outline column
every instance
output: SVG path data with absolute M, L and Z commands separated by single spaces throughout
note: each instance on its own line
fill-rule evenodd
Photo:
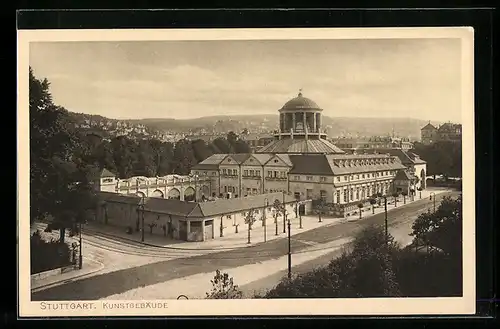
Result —
M 202 241 L 205 241 L 206 240 L 205 235 L 205 220 L 203 220 L 201 224 L 202 224 Z
M 190 229 L 191 229 L 190 225 L 190 221 L 188 219 L 186 222 L 186 241 L 189 241 Z
M 296 128 L 296 113 L 294 113 L 296 112 L 292 113 L 292 128 L 295 134 Z
M 212 219 L 212 239 L 216 238 L 215 237 L 215 219 Z
M 307 113 L 303 112 L 303 126 L 304 132 L 305 132 L 307 128 L 306 118 L 306 114 Z
M 315 132 L 316 134 L 317 130 L 316 115 L 316 113 L 313 113 L 313 132 Z

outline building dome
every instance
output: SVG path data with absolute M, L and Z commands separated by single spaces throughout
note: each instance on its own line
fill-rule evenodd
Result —
M 281 111 L 301 111 L 311 109 L 317 110 L 321 110 L 321 108 L 312 100 L 303 96 L 301 92 L 299 92 L 298 96 L 292 99 L 285 103 L 281 109 Z

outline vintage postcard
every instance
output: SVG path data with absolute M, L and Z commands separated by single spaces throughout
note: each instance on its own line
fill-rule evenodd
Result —
M 440 315 L 475 313 L 475 232 L 473 29 L 468 27 L 435 28 L 108 30 L 18 30 L 18 233 L 19 316 L 24 317 L 118 316 L 371 315 Z

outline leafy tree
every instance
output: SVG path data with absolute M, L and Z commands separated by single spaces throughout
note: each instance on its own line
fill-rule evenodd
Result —
M 30 238 L 30 249 L 31 267 L 30 265 L 31 274 L 34 274 L 71 265 L 71 252 L 69 246 L 66 244 L 55 240 L 45 241 L 42 237 L 40 231 L 35 231 Z
M 50 84 L 47 79 L 41 80 L 36 79 L 30 67 L 29 74 L 29 90 L 30 130 L 30 220 L 42 219 L 55 212 L 57 205 L 61 201 L 58 197 L 64 194 L 65 185 L 57 179 L 61 178 L 57 171 L 59 166 L 64 166 L 70 163 L 72 153 L 75 147 L 75 138 L 68 124 L 67 112 L 53 104 L 49 88 Z M 55 190 L 56 186 L 60 190 L 60 194 Z
M 241 290 L 234 283 L 232 277 L 229 277 L 228 273 L 221 273 L 220 270 L 216 270 L 215 277 L 211 280 L 212 286 L 212 290 L 208 293 L 206 293 L 206 299 L 241 299 L 243 294 Z
M 365 297 L 395 297 L 401 295 L 392 266 L 392 255 L 398 247 L 391 237 L 389 247 L 385 243 L 385 234 L 381 227 L 370 226 L 364 229 L 357 234 L 351 246 L 351 250 L 344 250 L 341 256 L 331 261 L 328 266 L 316 269 L 310 272 L 297 275 L 290 280 L 286 277 L 273 289 L 266 293 L 265 298 L 342 298 Z
M 243 140 L 240 139 L 236 141 L 234 145 L 234 149 L 235 153 L 251 153 L 251 149 L 247 142 Z
M 374 207 L 376 203 L 377 205 L 377 199 L 373 197 L 371 198 L 369 199 L 371 200 L 369 200 L 372 207 L 372 214 L 374 214 L 374 209 L 375 209 Z
M 123 179 L 133 176 L 134 170 L 134 163 L 136 160 L 135 146 L 133 142 L 129 139 L 123 136 L 112 138 L 111 142 L 111 146 L 113 157 L 114 163 L 117 169 L 117 173 L 119 177 Z
M 358 205 L 357 205 L 359 209 L 359 219 L 362 219 L 362 210 L 364 206 L 363 203 L 358 203 Z
M 191 144 L 188 140 L 183 139 L 178 141 L 175 146 L 174 152 L 174 156 L 173 158 L 176 165 L 174 169 L 174 173 L 181 175 L 189 174 L 192 166 L 196 164 L 196 160 Z
M 151 177 L 155 176 L 157 172 L 157 167 L 155 163 L 155 152 L 152 148 L 150 142 L 146 140 L 143 140 L 138 142 L 135 148 L 136 152 L 135 152 L 137 160 L 133 165 L 133 169 L 134 175 L 142 176 Z
M 251 234 L 252 226 L 255 222 L 256 220 L 255 215 L 255 211 L 252 209 L 248 211 L 244 219 L 245 223 L 248 225 L 248 244 L 252 243 L 251 242 Z
M 227 134 L 227 138 L 226 136 L 228 142 L 233 148 L 234 149 L 239 136 L 232 131 L 231 131 Z
M 211 143 L 215 146 L 216 150 L 217 148 L 220 152 L 221 153 L 233 153 L 233 148 L 231 144 L 224 138 L 220 137 L 216 139 Z
M 200 162 L 204 160 L 213 154 L 213 153 L 204 140 L 200 139 L 193 141 L 192 142 L 192 146 L 195 158 L 196 158 L 197 162 Z
M 462 245 L 462 199 L 460 195 L 457 199 L 453 199 L 450 197 L 444 197 L 436 212 L 429 212 L 419 215 L 412 227 L 412 232 L 410 235 L 414 237 L 413 245 L 428 247 L 432 250 L 436 248 L 449 255 L 459 255 L 461 259 Z

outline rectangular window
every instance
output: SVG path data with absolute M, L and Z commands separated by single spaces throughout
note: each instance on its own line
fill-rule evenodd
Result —
M 348 202 L 347 196 L 348 197 L 347 193 L 347 189 L 344 189 L 343 191 L 344 195 L 343 200 L 344 198 L 344 202 Z
M 312 181 L 313 177 L 312 176 L 308 176 L 306 177 L 307 181 Z
M 234 176 L 238 175 L 238 173 L 236 169 L 233 170 L 233 175 L 236 175 Z
M 227 193 L 228 191 L 228 187 L 226 186 L 224 186 L 224 192 Z
M 327 192 L 325 190 L 321 190 L 320 193 L 320 198 L 324 203 L 326 200 L 326 196 Z
M 248 170 L 244 170 L 244 176 L 248 176 Z
M 340 204 L 340 190 L 337 190 L 336 193 L 336 200 L 337 204 Z
M 359 175 L 356 175 L 356 179 L 359 179 Z
M 272 177 L 272 171 L 268 171 L 267 174 L 268 172 L 268 177 Z
M 253 194 L 257 194 L 258 192 L 259 191 L 255 188 L 253 188 L 252 191 Z
M 260 171 L 256 171 L 256 176 L 259 177 L 261 176 L 261 172 Z
M 251 177 L 255 176 L 254 171 L 255 170 L 251 170 L 249 171 L 250 175 L 251 176 L 253 176 Z
M 344 181 L 347 181 L 348 180 L 348 176 L 344 176 Z
M 214 171 L 213 173 L 212 171 L 212 176 L 216 176 L 217 173 Z
M 306 195 L 308 199 L 312 199 L 312 190 L 308 189 L 306 191 Z
M 322 182 L 326 182 L 326 177 L 320 177 L 320 181 Z
M 222 174 L 226 175 L 224 174 L 226 174 L 226 169 L 222 169 Z
M 362 178 L 364 179 L 365 178 L 365 174 L 362 174 Z
M 294 176 L 294 180 L 300 181 L 298 180 L 300 180 L 300 176 L 296 176 L 298 175 Z
M 342 177 L 337 177 L 337 182 L 340 182 L 341 178 Z
M 350 190 L 350 200 L 353 201 L 354 195 L 354 190 L 352 187 Z
M 274 178 L 278 177 L 278 171 L 274 171 L 274 176 L 272 177 L 276 177 Z

